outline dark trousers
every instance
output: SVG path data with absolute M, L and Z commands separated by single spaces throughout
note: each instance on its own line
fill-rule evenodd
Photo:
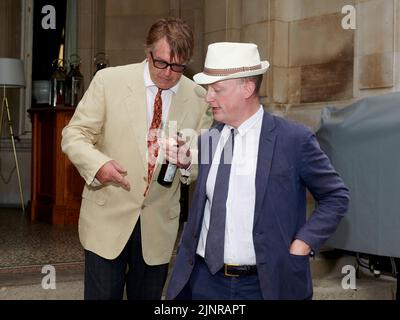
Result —
M 166 280 L 168 269 L 168 264 L 150 266 L 145 263 L 142 254 L 140 219 L 136 225 L 131 236 L 122 252 L 116 259 L 110 260 L 101 257 L 90 251 L 85 250 L 85 267 L 84 296 L 85 300 L 120 300 L 123 298 L 124 288 L 126 284 L 126 292 L 128 300 L 161 300 L 162 292 Z
M 256 274 L 236 277 L 229 277 L 224 275 L 224 272 L 220 271 L 213 275 L 209 272 L 208 268 L 203 259 L 196 255 L 196 262 L 190 278 L 189 284 L 191 299 L 196 300 L 261 300 L 263 299 L 258 277 Z

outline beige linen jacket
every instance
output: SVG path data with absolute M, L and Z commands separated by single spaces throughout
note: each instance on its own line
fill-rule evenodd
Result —
M 83 192 L 79 221 L 79 236 L 83 247 L 107 259 L 114 259 L 120 254 L 128 240 L 140 215 L 143 258 L 149 266 L 168 263 L 171 257 L 179 225 L 180 201 L 180 182 L 188 183 L 197 177 L 197 165 L 193 165 L 189 179 L 182 176 L 178 169 L 171 188 L 162 186 L 156 182 L 160 168 L 160 158 L 157 165 L 146 198 L 144 194 L 147 183 L 147 124 L 146 95 L 143 75 L 145 62 L 136 64 L 103 69 L 96 74 L 69 123 L 62 131 L 62 148 L 86 182 Z M 167 124 L 176 124 L 177 130 L 189 138 L 194 160 L 196 159 L 197 135 L 201 128 L 209 128 L 212 122 L 211 110 L 204 101 L 205 90 L 182 75 L 178 91 L 172 98 Z M 91 186 L 95 176 L 100 167 L 110 160 L 115 160 L 127 170 L 126 178 L 132 187 L 130 191 L 111 184 L 95 187 Z

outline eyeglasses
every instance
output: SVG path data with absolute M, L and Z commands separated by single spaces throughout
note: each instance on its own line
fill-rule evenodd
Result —
M 154 59 L 152 52 L 150 52 L 151 58 L 152 58 L 154 67 L 158 68 L 159 69 L 165 69 L 169 67 L 170 67 L 172 71 L 179 73 L 181 73 L 188 67 L 185 65 L 173 63 L 172 64 L 165 61 L 161 60 Z

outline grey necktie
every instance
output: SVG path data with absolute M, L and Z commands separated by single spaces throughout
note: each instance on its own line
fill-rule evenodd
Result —
M 234 145 L 234 137 L 237 133 L 237 129 L 231 129 L 231 133 L 222 151 L 217 173 L 213 195 L 209 227 L 206 244 L 205 253 L 205 261 L 211 273 L 214 274 L 222 268 L 224 264 L 224 247 L 225 231 L 226 209 L 231 165 Z

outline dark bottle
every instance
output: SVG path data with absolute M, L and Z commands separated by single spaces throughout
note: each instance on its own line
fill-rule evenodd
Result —
M 76 107 L 81 99 L 83 95 L 84 85 L 84 81 L 83 76 L 80 71 L 80 62 L 81 64 L 80 57 L 77 54 L 71 55 L 71 68 L 69 72 L 66 77 L 65 100 L 65 105 Z
M 169 187 L 172 185 L 176 172 L 177 167 L 176 164 L 169 163 L 167 160 L 166 163 L 162 164 L 159 175 L 157 180 L 159 184 L 163 185 L 164 186 Z
M 66 76 L 65 71 L 63 65 L 64 61 L 60 59 L 54 60 L 52 65 L 55 69 L 50 79 L 50 100 L 49 102 L 52 107 L 56 107 L 58 105 L 63 105 L 65 96 L 65 84 Z
M 105 68 L 108 66 L 108 62 L 109 63 L 107 54 L 103 52 L 100 52 L 96 54 L 94 60 L 95 66 L 95 70 L 96 68 L 94 75 L 100 70 Z
M 161 167 L 159 175 L 157 179 L 158 183 L 164 186 L 169 187 L 172 185 L 176 172 L 177 168 L 176 164 L 169 163 L 167 160 L 165 164 L 164 162 Z M 179 138 L 182 138 L 182 135 L 179 131 L 178 134 L 177 134 Z M 185 143 L 183 142 L 178 142 L 179 146 L 180 146 Z

